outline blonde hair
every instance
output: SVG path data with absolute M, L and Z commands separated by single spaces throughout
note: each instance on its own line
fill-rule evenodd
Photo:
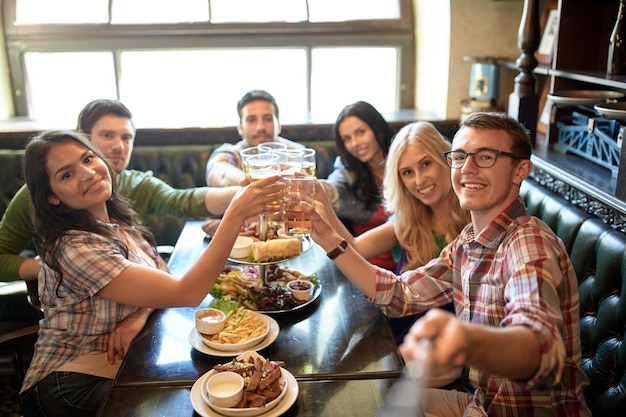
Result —
M 394 230 L 400 245 L 405 251 L 407 256 L 407 263 L 403 269 L 414 269 L 426 263 L 439 253 L 439 248 L 432 233 L 432 223 L 433 213 L 430 207 L 424 204 L 410 193 L 403 183 L 398 170 L 399 160 L 408 147 L 417 147 L 432 157 L 434 161 L 442 166 L 447 174 L 445 181 L 449 188 L 447 199 L 449 210 L 449 215 L 444 238 L 448 242 L 458 235 L 462 228 L 471 221 L 469 213 L 461 208 L 457 197 L 452 188 L 450 176 L 450 169 L 444 158 L 443 153 L 451 148 L 450 144 L 437 130 L 430 122 L 414 122 L 405 126 L 397 133 L 390 147 L 386 162 L 386 167 L 383 188 L 386 209 L 395 214 Z

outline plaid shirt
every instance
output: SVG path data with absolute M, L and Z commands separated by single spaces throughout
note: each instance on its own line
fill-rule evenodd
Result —
M 221 145 L 212 152 L 207 163 L 207 170 L 206 174 L 208 175 L 213 166 L 221 164 L 229 164 L 242 170 L 242 164 L 239 152 L 245 148 L 245 141 L 240 141 L 235 144 L 226 143 Z
M 382 306 L 390 316 L 414 314 L 453 301 L 457 315 L 462 321 L 496 327 L 523 325 L 535 332 L 540 342 L 541 356 L 538 371 L 527 381 L 515 381 L 489 374 L 475 368 L 470 368 L 470 379 L 477 388 L 474 399 L 467 407 L 474 410 L 472 415 L 507 416 L 590 416 L 582 391 L 589 382 L 580 367 L 581 351 L 579 328 L 579 299 L 576 275 L 561 240 L 539 219 L 527 215 L 522 200 L 518 199 L 476 236 L 471 223 L 441 252 L 440 256 L 419 269 L 406 272 L 399 276 L 379 268 L 377 274 L 377 293 L 372 301 Z
M 137 307 L 118 303 L 98 296 L 97 292 L 114 279 L 132 263 L 136 263 L 156 267 L 155 261 L 129 250 L 128 260 L 121 251 L 107 239 L 99 235 L 82 231 L 71 231 L 64 236 L 58 257 L 63 273 L 63 283 L 58 289 L 58 296 L 56 286 L 58 277 L 44 262 L 39 277 L 39 292 L 43 306 L 44 317 L 40 322 L 40 328 L 33 358 L 28 370 L 22 388 L 23 392 L 67 362 L 87 353 L 101 353 L 107 351 L 109 333 L 116 328 L 117 323 L 136 311 Z M 155 252 L 136 229 L 126 229 L 140 248 L 148 254 Z M 121 363 L 116 361 L 117 367 Z

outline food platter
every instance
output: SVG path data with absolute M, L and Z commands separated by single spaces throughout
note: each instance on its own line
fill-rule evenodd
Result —
M 323 284 L 319 283 L 313 292 L 312 298 L 309 300 L 290 308 L 277 308 L 269 310 L 259 310 L 259 312 L 268 315 L 276 315 L 295 312 L 305 308 L 316 301 L 320 297 L 322 290 L 322 285 Z
M 206 345 L 215 350 L 222 351 L 235 351 L 248 350 L 258 345 L 267 338 L 271 328 L 270 317 L 262 314 L 241 308 L 236 313 L 228 315 L 227 324 L 229 319 L 232 327 L 225 327 L 223 331 L 212 335 L 200 333 L 200 335 Z M 219 336 L 224 332 L 228 334 L 234 331 L 238 331 L 245 332 L 245 336 L 249 338 L 232 342 L 227 339 L 223 339 Z M 254 323 L 252 326 L 244 324 L 248 321 Z M 254 337 L 249 336 L 249 332 L 253 332 Z
M 322 289 L 321 282 L 314 290 L 312 298 L 309 300 L 292 308 L 284 309 L 265 310 L 259 311 L 264 314 L 269 315 L 278 315 L 288 313 L 292 313 L 301 310 L 305 308 L 316 301 L 321 294 Z
M 293 257 L 286 258 L 264 262 L 256 262 L 250 261 L 246 258 L 237 258 L 229 257 L 228 260 L 235 263 L 246 265 L 271 265 L 284 262 L 301 255 L 307 251 L 313 246 L 313 242 L 309 236 L 302 237 L 302 248 L 301 253 Z
M 261 407 L 244 409 L 218 407 L 209 405 L 209 406 L 222 415 L 232 417 L 254 417 L 268 413 L 281 402 L 286 395 L 289 389 L 289 378 L 286 376 L 288 371 L 283 368 L 280 368 L 282 377 L 285 381 L 285 385 L 281 394 L 279 397 L 265 405 L 265 411 Z M 205 383 L 201 385 L 201 394 L 203 399 L 207 404 L 209 401 L 208 394 L 206 386 L 207 384 Z M 218 371 L 212 370 L 206 374 L 207 379 L 216 374 Z
M 617 102 L 611 103 L 598 104 L 593 107 L 598 113 L 607 118 L 611 119 L 626 120 L 626 102 Z
M 608 100 L 616 100 L 624 97 L 624 94 L 620 92 L 608 90 L 561 90 L 548 95 L 547 98 L 557 105 L 591 105 L 607 101 Z
M 270 326 L 268 334 L 263 341 L 261 341 L 258 345 L 235 351 L 236 350 L 231 351 L 217 350 L 210 347 L 205 344 L 201 336 L 198 332 L 195 327 L 192 328 L 187 339 L 194 349 L 201 353 L 212 356 L 221 357 L 233 357 L 251 350 L 261 350 L 271 345 L 276 339 L 280 330 L 279 324 L 272 318 L 268 316 L 268 321 Z
M 240 306 L 268 315 L 280 314 L 297 311 L 305 308 L 316 301 L 320 297 L 322 290 L 322 284 L 315 273 L 308 275 L 289 267 L 282 265 L 271 265 L 262 267 L 256 266 L 243 266 L 226 265 L 210 293 L 215 299 L 210 305 L 215 308 L 225 311 Z M 288 282 L 300 279 L 309 281 L 315 286 L 310 300 L 297 300 L 290 292 L 287 287 Z
M 285 388 L 287 390 L 282 400 L 274 407 L 269 410 L 258 415 L 258 417 L 277 417 L 282 415 L 287 412 L 296 401 L 298 396 L 299 390 L 298 382 L 290 372 L 282 368 L 281 370 L 286 380 L 287 384 Z M 195 411 L 202 417 L 223 417 L 223 415 L 212 409 L 205 401 L 202 396 L 202 387 L 210 376 L 211 370 L 200 377 L 193 385 L 190 394 L 190 400 Z

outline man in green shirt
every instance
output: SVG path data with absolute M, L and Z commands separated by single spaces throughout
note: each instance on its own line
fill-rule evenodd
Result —
M 208 187 L 200 187 L 185 189 L 175 189 L 165 182 L 153 176 L 151 171 L 145 172 L 127 169 L 133 149 L 135 133 L 131 112 L 119 101 L 102 99 L 90 102 L 81 112 L 78 119 L 78 130 L 89 135 L 92 141 L 103 153 L 118 176 L 119 192 L 132 201 L 140 219 L 144 219 L 149 215 L 202 219 L 212 215 L 222 215 L 234 195 L 241 187 L 235 186 L 218 188 Z M 41 241 L 34 231 L 29 207 L 30 199 L 26 186 L 22 186 L 12 199 L 0 222 L 0 281 L 29 280 L 36 280 L 40 268 L 38 260 L 19 255 L 23 250 L 32 245 L 38 249 Z

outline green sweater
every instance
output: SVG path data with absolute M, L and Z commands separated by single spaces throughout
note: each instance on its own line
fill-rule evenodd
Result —
M 132 201 L 140 220 L 150 215 L 196 219 L 201 219 L 210 215 L 205 206 L 204 197 L 207 191 L 207 187 L 200 187 L 185 189 L 176 189 L 153 175 L 152 171 L 124 170 L 120 177 L 119 193 Z M 25 184 L 17 192 L 9 204 L 0 222 L 0 281 L 11 281 L 19 279 L 18 272 L 21 264 L 27 259 L 19 255 L 26 248 L 33 247 L 39 250 L 41 246 L 41 240 L 34 230 L 30 209 L 30 197 Z

